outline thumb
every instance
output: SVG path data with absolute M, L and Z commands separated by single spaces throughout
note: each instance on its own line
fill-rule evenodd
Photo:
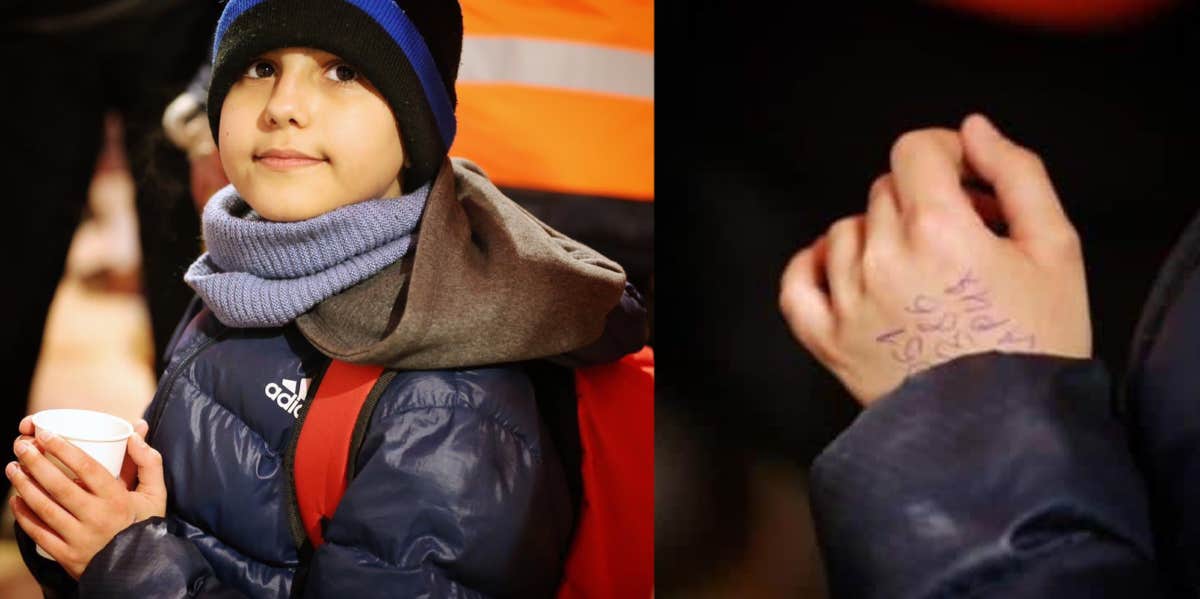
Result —
M 1011 238 L 1025 243 L 1038 243 L 1048 240 L 1059 240 L 1064 233 L 1074 233 L 1041 160 L 1035 153 L 1009 140 L 985 116 L 973 114 L 964 121 L 961 131 L 967 161 L 974 172 L 994 188 L 1000 211 L 1008 225 Z
M 137 468 L 138 485 L 135 491 L 155 496 L 165 496 L 166 494 L 161 455 L 145 441 L 141 435 L 135 434 L 129 438 L 128 454 Z

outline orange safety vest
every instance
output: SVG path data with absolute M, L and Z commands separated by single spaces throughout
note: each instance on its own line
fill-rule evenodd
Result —
M 653 0 L 552 0 L 534 3 L 518 0 L 463 0 L 464 38 L 462 59 L 457 82 L 459 131 L 450 153 L 471 158 L 501 187 L 651 202 L 654 196 Z

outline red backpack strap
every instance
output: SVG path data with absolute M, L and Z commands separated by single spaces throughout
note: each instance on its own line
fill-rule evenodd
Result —
M 577 412 L 582 449 L 583 499 L 575 536 L 570 549 L 557 599 L 650 597 L 653 589 L 653 514 L 654 370 L 652 349 L 645 348 L 640 352 L 627 356 L 618 362 L 576 370 Z
M 322 519 L 331 519 L 353 473 L 351 464 L 355 454 L 355 436 L 361 442 L 361 427 L 357 426 L 361 412 L 384 369 L 380 367 L 359 365 L 333 360 L 321 379 L 314 396 L 303 410 L 296 424 L 299 430 L 295 445 L 292 469 L 295 503 L 306 534 L 314 549 L 323 543 Z

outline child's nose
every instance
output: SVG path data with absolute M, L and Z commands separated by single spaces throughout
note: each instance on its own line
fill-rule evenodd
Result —
M 278 79 L 266 106 L 265 117 L 273 127 L 293 126 L 303 128 L 309 125 L 311 115 L 308 105 L 309 93 L 299 79 L 284 76 Z

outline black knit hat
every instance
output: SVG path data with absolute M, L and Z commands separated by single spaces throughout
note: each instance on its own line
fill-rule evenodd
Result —
M 253 59 L 268 51 L 285 47 L 312 47 L 338 55 L 367 77 L 387 100 L 399 124 L 402 139 L 410 164 L 403 176 L 405 194 L 434 178 L 454 140 L 456 96 L 454 87 L 462 50 L 462 12 L 457 0 L 230 0 L 222 13 L 214 38 L 212 79 L 208 99 L 210 127 L 218 144 L 220 114 L 225 96 Z

